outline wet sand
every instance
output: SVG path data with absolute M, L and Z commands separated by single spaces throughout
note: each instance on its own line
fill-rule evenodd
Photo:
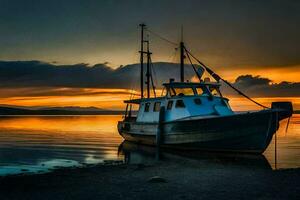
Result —
M 213 164 L 189 159 L 172 160 L 163 162 L 159 161 L 151 164 L 135 164 L 101 165 L 72 169 L 61 169 L 45 174 L 10 176 L 0 178 L 0 199 L 44 199 L 119 199 L 185 199 L 300 199 L 300 169 L 280 170 L 273 170 L 269 168 L 252 167 L 251 165 L 241 166 L 231 165 L 224 163 Z M 150 178 L 158 175 L 158 178 Z

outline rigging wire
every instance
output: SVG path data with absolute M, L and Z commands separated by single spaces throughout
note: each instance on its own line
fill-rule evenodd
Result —
M 173 45 L 178 46 L 178 43 L 171 41 L 168 39 L 167 39 L 159 34 L 155 32 L 154 33 L 151 29 L 150 31 L 148 28 L 145 30 L 157 37 L 161 39 L 162 40 L 163 40 L 168 43 Z
M 196 60 L 211 76 L 219 82 L 219 80 L 221 80 L 231 87 L 233 89 L 239 93 L 237 94 L 239 94 L 245 97 L 249 100 L 260 106 L 264 108 L 268 108 L 267 107 L 257 102 L 246 95 L 236 88 L 231 84 L 227 81 L 222 78 L 214 72 L 199 60 L 194 56 L 184 47 L 183 47 L 190 62 L 196 74 L 200 81 L 201 81 L 201 78 L 196 69 L 190 57 L 190 56 Z M 148 31 L 151 33 L 157 36 L 161 39 L 169 43 L 173 44 L 177 46 L 177 44 L 173 43 L 173 42 L 166 39 L 157 34 L 155 34 L 152 32 Z M 150 56 L 150 60 L 148 61 L 151 67 L 150 69 L 152 74 L 152 69 L 154 72 L 153 64 Z M 153 83 L 153 78 L 151 73 L 151 79 L 153 90 L 155 96 L 156 98 L 155 87 Z M 130 106 L 130 115 L 131 113 L 131 104 Z M 127 110 L 128 108 L 128 103 L 126 109 Z M 278 116 L 276 118 L 278 121 Z M 275 153 L 276 155 L 278 154 L 276 153 Z M 148 83 L 149 85 L 149 80 Z M 275 140 L 276 142 L 276 137 Z M 276 152 L 276 147 L 275 150 Z M 275 159 L 276 161 L 276 156 Z M 278 114 L 277 112 L 276 114 Z M 275 144 L 276 146 L 276 143 Z
M 156 97 L 156 89 L 155 91 L 156 88 L 154 84 L 153 78 L 151 74 L 151 78 L 150 76 L 151 80 L 152 88 L 155 99 Z
M 130 97 L 129 99 L 131 100 L 135 98 L 138 94 L 136 91 L 138 87 L 138 81 L 137 83 L 135 79 L 130 79 L 130 90 L 129 94 L 130 92 Z M 134 59 L 134 63 L 138 63 L 139 62 L 139 58 L 138 60 L 135 53 L 139 51 L 139 42 L 137 42 L 134 46 L 134 50 L 132 52 L 132 56 Z M 131 74 L 135 77 L 139 77 L 139 73 L 138 70 L 134 70 L 133 74 Z
M 264 108 L 268 108 L 268 107 L 261 104 L 251 98 L 236 88 L 230 83 L 226 80 L 222 78 L 217 74 L 214 72 L 204 64 L 198 59 L 189 51 L 184 47 L 186 52 L 198 62 L 201 66 L 205 68 L 208 73 L 217 81 L 221 80 L 234 90 L 235 90 L 238 94 L 243 96 L 254 103 Z
M 174 42 L 155 32 L 147 28 L 145 30 L 149 33 L 166 42 L 172 45 L 176 46 L 174 56 L 173 54 L 172 58 L 173 56 L 172 61 L 176 55 L 178 48 L 179 44 L 176 42 Z M 156 96 L 156 92 L 155 88 L 156 89 L 155 85 L 157 85 L 157 78 L 155 69 L 151 58 L 150 59 L 150 63 L 151 71 L 153 71 L 154 77 L 154 79 L 152 75 L 151 78 L 152 86 L 155 97 Z
M 135 91 L 135 90 L 138 86 L 137 87 L 137 82 L 133 79 L 131 79 L 130 84 L 130 89 L 131 87 L 130 94 L 130 98 L 129 99 L 131 100 L 137 95 Z M 136 69 L 134 75 L 138 77 L 138 72 Z
M 259 103 L 248 96 L 236 88 L 234 86 L 214 72 L 198 59 L 190 52 L 184 47 L 184 49 L 191 64 L 199 80 L 201 81 L 201 78 L 191 60 L 190 56 L 196 60 L 201 66 L 205 68 L 205 69 L 215 80 L 219 82 L 221 80 L 237 92 L 238 94 L 243 96 L 254 103 L 264 108 L 269 108 Z M 177 48 L 178 44 L 174 42 L 167 39 L 159 34 L 148 29 L 145 30 L 147 31 L 155 36 L 168 43 L 176 46 Z
M 170 62 L 173 63 L 171 62 L 176 62 L 175 58 L 176 58 L 178 51 L 178 47 L 174 48 L 174 51 L 170 58 Z
M 150 58 L 150 69 L 151 77 L 150 75 L 151 79 L 152 87 L 155 98 L 156 98 L 156 88 L 154 83 L 152 71 L 154 72 L 154 76 L 156 76 L 152 61 L 151 56 Z M 157 81 L 156 84 L 157 86 Z
M 236 88 L 230 83 L 226 80 L 222 78 L 217 74 L 214 72 L 198 59 L 190 52 L 184 47 L 184 49 L 193 68 L 196 74 L 200 81 L 201 81 L 201 78 L 196 70 L 194 65 L 192 63 L 190 56 L 196 60 L 201 66 L 205 68 L 205 69 L 215 80 L 219 82 L 221 80 L 229 86 L 238 93 L 238 94 L 243 96 L 254 103 L 264 108 L 269 108 L 259 103 L 248 96 Z M 146 31 L 147 31 L 155 36 L 168 43 L 176 46 L 177 47 L 178 47 L 178 43 L 171 41 L 168 39 L 155 32 L 151 31 L 153 30 L 146 29 Z
M 192 62 L 192 61 L 186 49 L 184 48 L 185 51 L 189 61 L 192 67 L 200 82 L 201 82 L 201 77 L 197 71 L 196 68 Z

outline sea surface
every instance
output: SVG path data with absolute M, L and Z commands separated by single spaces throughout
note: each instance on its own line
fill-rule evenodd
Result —
M 91 164 L 106 163 L 112 164 L 125 161 L 126 154 L 120 152 L 120 147 L 123 140 L 119 135 L 117 131 L 117 121 L 122 119 L 122 116 L 116 115 L 99 115 L 97 116 L 4 116 L 0 117 L 0 175 L 27 173 L 42 173 L 53 169 L 62 167 L 83 166 Z M 300 114 L 294 114 L 290 121 L 287 130 L 287 120 L 282 121 L 279 129 L 277 133 L 277 153 L 275 158 L 274 139 L 262 157 L 272 169 L 291 168 L 295 168 L 300 167 Z M 249 165 L 255 164 L 250 162 Z

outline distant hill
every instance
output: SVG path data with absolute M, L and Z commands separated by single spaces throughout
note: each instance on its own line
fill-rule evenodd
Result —
M 125 111 L 120 111 L 106 110 L 95 107 L 42 107 L 44 108 L 36 107 L 27 107 L 29 108 L 24 107 L 2 106 L 0 106 L 0 115 L 112 115 L 123 114 L 124 112 Z
M 32 107 L 16 106 L 4 105 L 0 105 L 0 115 L 120 115 L 124 114 L 124 111 L 114 110 L 107 110 L 95 107 L 79 107 L 75 106 L 61 107 Z M 295 109 L 294 114 L 300 114 L 300 110 L 296 110 Z

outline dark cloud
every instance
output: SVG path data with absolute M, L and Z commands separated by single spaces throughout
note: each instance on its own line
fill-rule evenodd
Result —
M 259 76 L 245 75 L 241 75 L 243 76 L 239 76 L 235 81 L 235 84 L 239 86 L 246 87 L 254 87 L 264 85 L 262 86 L 269 85 L 272 81 L 270 79 L 261 77 Z
M 37 61 L 0 61 L 0 88 L 13 88 L 17 87 L 21 88 L 28 87 L 59 87 L 82 88 L 118 88 L 135 89 L 139 88 L 139 82 L 140 68 L 139 64 L 134 64 L 120 67 L 116 69 L 113 69 L 104 64 L 98 64 L 91 66 L 87 64 L 63 65 L 58 65 Z M 157 86 L 161 86 L 162 82 L 171 77 L 177 79 L 179 75 L 179 64 L 167 63 L 159 62 L 161 63 L 154 63 L 153 72 Z M 185 71 L 186 79 L 192 78 L 194 74 L 191 66 L 186 66 Z
M 123 66 L 116 69 L 112 69 L 104 64 L 98 64 L 91 66 L 87 64 L 63 65 L 58 65 L 37 61 L 0 61 L 0 87 L 1 97 L 18 96 L 55 96 L 66 95 L 68 96 L 106 94 L 111 93 L 108 91 L 86 90 L 84 88 L 108 88 L 139 89 L 139 82 L 140 68 L 139 64 L 135 64 Z M 253 97 L 262 96 L 300 96 L 300 83 L 292 83 L 288 82 L 274 83 L 270 79 L 258 76 L 246 75 L 242 75 L 237 78 L 233 84 L 238 88 Z M 156 86 L 160 87 L 162 83 L 172 77 L 179 80 L 179 65 L 172 63 L 161 63 L 154 63 L 154 69 L 153 73 L 156 81 Z M 187 65 L 185 69 L 186 79 L 191 79 L 194 75 L 192 67 Z M 236 93 L 226 87 L 224 87 L 225 94 L 232 95 Z M 120 91 L 120 93 L 128 93 Z
M 300 82 L 294 83 L 284 81 L 280 83 L 272 83 L 272 80 L 262 77 L 258 76 L 246 75 L 242 75 L 237 78 L 233 84 L 239 89 L 248 95 L 252 96 L 253 97 L 292 97 L 296 96 L 299 97 L 300 95 Z M 231 95 L 236 95 L 235 91 L 234 93 L 229 87 L 223 86 L 224 89 L 226 94 Z

